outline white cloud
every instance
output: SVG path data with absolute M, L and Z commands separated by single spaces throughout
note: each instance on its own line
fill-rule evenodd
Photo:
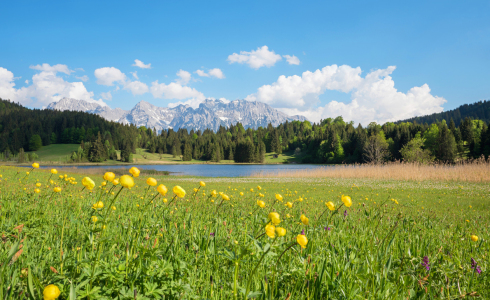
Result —
M 226 78 L 221 70 L 222 69 L 216 68 L 212 68 L 214 69 L 210 69 L 208 73 L 202 70 L 196 70 L 195 73 L 202 77 L 215 77 L 219 79 L 221 79 Z
M 130 72 L 131 75 L 132 73 L 132 75 L 135 79 L 139 80 L 139 78 L 137 74 L 137 71 L 133 72 Z
M 155 98 L 172 99 L 177 99 L 182 100 L 180 99 L 194 98 L 204 100 L 205 98 L 203 94 L 195 89 L 187 86 L 183 86 L 179 83 L 173 82 L 169 84 L 162 83 L 158 83 L 158 79 L 157 81 L 152 82 L 152 85 L 150 89 L 152 94 Z
M 59 64 L 58 64 L 51 66 L 49 64 L 45 63 L 41 65 L 30 66 L 31 69 L 42 71 L 51 72 L 55 72 L 53 73 L 59 72 L 64 73 L 68 75 L 70 75 L 70 73 L 74 72 L 67 67 L 67 65 Z
M 106 92 L 102 92 L 101 95 L 102 99 L 106 100 L 110 100 L 108 101 L 112 100 L 112 95 L 110 91 Z
M 366 125 L 373 120 L 380 123 L 408 118 L 418 115 L 424 115 L 442 111 L 446 99 L 431 95 L 429 86 L 425 84 L 419 87 L 413 87 L 407 93 L 399 92 L 394 86 L 394 81 L 390 75 L 395 70 L 395 66 L 369 72 L 363 79 L 361 75 L 361 69 L 357 67 L 330 65 L 314 72 L 306 71 L 300 76 L 280 76 L 278 80 L 271 85 L 265 85 L 259 88 L 256 94 L 248 95 L 246 100 L 256 100 L 270 104 L 289 114 L 301 114 L 313 121 L 318 121 L 322 118 L 341 116 L 346 120 L 352 120 Z M 327 90 L 334 90 L 351 94 L 351 103 L 332 101 L 323 106 L 318 107 L 319 96 Z
M 192 98 L 186 101 L 181 101 L 170 103 L 169 102 L 168 107 L 172 108 L 181 105 L 188 105 L 195 109 L 199 107 L 200 103 L 202 103 L 204 99 L 200 98 Z
M 230 64 L 233 63 L 247 64 L 254 69 L 258 69 L 265 66 L 270 67 L 274 65 L 274 64 L 282 59 L 281 55 L 276 54 L 274 51 L 269 51 L 267 46 L 263 45 L 265 46 L 260 47 L 256 50 L 252 50 L 251 52 L 244 51 L 240 51 L 240 54 L 234 53 L 228 56 L 228 60 Z
M 300 62 L 299 58 L 293 55 L 292 56 L 288 55 L 283 55 L 284 59 L 285 57 L 287 61 L 290 65 L 299 65 L 300 63 Z
M 181 78 L 175 80 L 178 84 L 182 85 L 186 85 L 191 79 L 191 73 L 188 72 L 181 69 L 176 73 L 176 75 Z
M 219 100 L 225 103 L 229 103 L 231 101 L 223 97 L 221 98 L 219 98 Z
M 94 74 L 97 79 L 97 83 L 101 85 L 111 86 L 115 83 L 113 82 L 118 82 L 124 84 L 126 80 L 126 75 L 119 70 L 119 69 L 112 67 L 102 67 L 104 68 L 95 69 Z
M 150 69 L 151 67 L 151 63 L 146 65 L 141 61 L 137 59 L 135 59 L 135 63 L 131 66 L 135 66 L 143 69 Z
M 29 80 L 25 80 L 25 83 L 28 84 L 29 84 Z
M 125 90 L 129 90 L 131 91 L 133 95 L 141 95 L 148 92 L 149 90 L 148 86 L 146 84 L 139 81 L 133 81 L 125 84 L 124 88 Z
M 21 103 L 21 104 L 36 107 L 42 107 L 52 102 L 58 101 L 64 97 L 73 98 L 103 104 L 102 100 L 93 100 L 93 92 L 88 91 L 82 82 L 68 82 L 56 75 L 59 71 L 66 74 L 71 72 L 68 68 L 60 67 L 65 65 L 59 65 L 51 66 L 47 64 L 30 67 L 41 72 L 36 74 L 32 77 L 32 85 L 18 89 L 15 88 L 15 78 L 12 72 L 0 67 L 0 97 L 6 99 Z
M 78 79 L 83 81 L 84 82 L 88 81 L 89 79 L 90 78 L 86 75 L 84 75 L 80 77 L 76 76 L 74 76 Z

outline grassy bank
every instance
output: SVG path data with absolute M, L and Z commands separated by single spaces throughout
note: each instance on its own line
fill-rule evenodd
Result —
M 68 181 L 53 175 L 54 183 L 48 183 L 49 171 L 34 170 L 27 177 L 24 169 L 0 167 L 0 194 L 1 210 L 0 229 L 2 236 L 0 286 L 4 295 L 32 295 L 39 298 L 45 286 L 52 283 L 61 289 L 63 299 L 68 299 L 71 288 L 78 298 L 134 299 L 135 293 L 138 297 L 174 299 L 244 299 L 247 289 L 250 297 L 259 299 L 451 299 L 477 294 L 484 299 L 490 298 L 488 269 L 490 205 L 490 187 L 486 183 L 438 181 L 406 181 L 389 179 L 323 178 L 205 178 L 206 186 L 199 188 L 199 179 L 156 175 L 152 176 L 170 189 L 165 197 L 157 193 L 156 187 L 148 188 L 145 175 L 136 178 L 136 186 L 129 190 L 109 183 L 103 187 L 101 175 L 91 174 L 96 184 L 91 192 L 81 186 L 83 174 L 67 174 Z M 264 229 L 271 211 L 279 213 L 281 222 L 276 226 L 286 229 L 285 236 L 270 238 Z M 171 188 L 177 185 L 188 191 L 184 198 L 175 198 Z M 304 249 L 298 244 L 297 238 L 303 231 L 308 241 Z M 210 196 L 212 189 L 228 195 L 230 200 Z M 346 208 L 341 199 L 341 195 L 350 195 L 353 205 Z M 332 201 L 339 210 L 335 213 L 326 208 L 326 201 Z M 98 200 L 104 203 L 103 208 L 91 208 Z M 34 191 L 36 182 L 41 184 L 39 194 Z M 257 206 L 257 200 L 264 200 L 265 208 Z M 54 186 L 62 187 L 60 193 L 53 193 Z M 479 236 L 477 242 L 470 240 L 471 235 Z M 194 198 L 193 188 L 199 189 Z

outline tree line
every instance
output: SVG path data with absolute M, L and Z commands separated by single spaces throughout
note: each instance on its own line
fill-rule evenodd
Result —
M 15 154 L 25 150 L 36 151 L 39 147 L 55 143 L 81 144 L 78 150 L 71 155 L 72 161 L 103 161 L 109 159 L 117 159 L 130 163 L 137 148 L 143 148 L 152 153 L 169 154 L 180 157 L 185 161 L 195 160 L 212 161 L 230 160 L 246 163 L 264 163 L 266 152 L 279 154 L 287 152 L 301 158 L 302 163 L 352 163 L 379 162 L 400 160 L 427 163 L 434 161 L 453 162 L 458 160 L 490 155 L 490 132 L 487 121 L 466 117 L 457 125 L 453 119 L 436 121 L 431 123 L 405 122 L 379 124 L 371 123 L 365 127 L 360 124 L 355 126 L 353 122 L 345 122 L 342 117 L 329 118 L 313 124 L 308 121 L 297 121 L 287 122 L 275 127 L 269 124 L 266 128 L 246 129 L 239 123 L 226 128 L 221 126 L 218 131 L 206 130 L 169 129 L 158 132 L 153 129 L 131 125 L 125 125 L 105 120 L 97 115 L 80 112 L 41 110 L 31 110 L 14 103 L 2 100 L 0 104 L 0 151 L 4 157 L 10 153 Z

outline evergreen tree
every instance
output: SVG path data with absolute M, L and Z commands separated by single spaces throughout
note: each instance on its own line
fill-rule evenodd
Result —
M 192 147 L 189 142 L 186 142 L 184 145 L 183 161 L 191 161 L 192 159 Z
M 35 151 L 39 150 L 42 146 L 42 141 L 40 136 L 36 134 L 34 135 L 32 135 L 29 142 L 29 150 L 31 151 Z
M 437 142 L 438 147 L 436 153 L 436 158 L 441 161 L 448 162 L 453 162 L 456 156 L 456 151 L 457 151 L 455 139 L 454 137 L 445 124 L 441 124 L 439 135 Z
M 102 141 L 101 136 L 99 131 L 97 139 L 91 144 L 88 155 L 89 161 L 94 162 L 100 162 L 105 161 L 107 157 L 106 150 Z

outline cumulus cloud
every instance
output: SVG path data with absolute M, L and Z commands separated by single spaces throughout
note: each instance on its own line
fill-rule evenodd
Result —
M 201 99 L 201 101 L 205 99 L 204 95 L 200 92 L 193 88 L 179 84 L 180 83 L 173 82 L 169 84 L 162 83 L 158 83 L 158 79 L 157 81 L 152 82 L 152 85 L 150 89 L 152 94 L 155 98 L 172 99 L 179 99 L 179 100 L 183 99 L 192 98 Z
M 146 65 L 141 61 L 137 59 L 135 59 L 135 63 L 131 66 L 135 66 L 143 69 L 150 69 L 151 67 L 151 62 L 150 64 L 146 64 Z
M 101 95 L 102 99 L 106 100 L 110 100 L 108 101 L 112 100 L 112 95 L 110 91 L 106 92 L 102 92 Z
M 29 80 L 25 80 L 25 84 L 29 84 Z
M 76 76 L 74 76 L 78 79 L 83 81 L 84 82 L 88 81 L 89 79 L 90 78 L 86 75 L 84 75 L 80 77 Z
M 139 81 L 133 81 L 125 84 L 124 88 L 125 90 L 129 90 L 131 91 L 133 95 L 141 95 L 148 92 L 149 90 L 148 86 L 146 84 Z
M 243 64 L 247 64 L 254 69 L 258 69 L 265 66 L 270 67 L 274 65 L 274 64 L 282 59 L 281 55 L 276 54 L 274 51 L 269 51 L 268 47 L 264 45 L 264 46 L 260 47 L 256 50 L 253 50 L 249 52 L 245 51 L 240 51 L 240 54 L 234 53 L 228 56 L 228 60 L 230 64 L 235 63 Z
M 217 68 L 213 68 L 208 71 L 208 73 L 202 70 L 196 70 L 195 73 L 202 77 L 215 77 L 219 79 L 221 79 L 225 78 L 225 77 L 221 69 Z
M 192 78 L 190 73 L 181 69 L 175 74 L 180 78 L 176 79 L 176 82 L 181 85 L 186 85 Z
M 41 65 L 30 66 L 31 69 L 48 72 L 55 72 L 53 73 L 59 72 L 64 73 L 68 75 L 70 75 L 70 73 L 74 72 L 67 67 L 67 65 L 59 64 L 58 64 L 51 66 L 49 64 L 45 63 Z
M 42 107 L 52 102 L 56 102 L 65 97 L 100 103 L 101 100 L 93 100 L 93 92 L 88 91 L 82 82 L 70 82 L 66 81 L 61 77 L 57 76 L 58 72 L 69 74 L 72 72 L 64 65 L 57 65 L 51 66 L 47 64 L 31 66 L 31 69 L 42 71 L 33 76 L 31 85 L 17 89 L 15 87 L 15 78 L 13 73 L 4 68 L 0 67 L 0 98 L 7 99 L 26 105 L 37 107 Z
M 391 76 L 396 67 L 394 66 L 369 72 L 365 77 L 361 77 L 361 67 L 354 68 L 344 65 L 340 66 L 332 65 L 312 72 L 306 71 L 300 76 L 280 76 L 276 82 L 270 85 L 265 85 L 259 88 L 257 93 L 247 96 L 246 100 L 256 100 L 267 103 L 289 114 L 301 114 L 313 121 L 318 121 L 323 118 L 341 116 L 346 120 L 352 120 L 366 125 L 372 121 L 383 123 L 442 111 L 445 98 L 431 95 L 429 86 L 425 84 L 419 87 L 413 87 L 405 93 L 398 91 L 394 86 L 394 82 Z M 334 90 L 351 94 L 351 102 L 347 103 L 332 101 L 323 106 L 319 106 L 319 97 L 327 90 Z
M 135 79 L 139 80 L 139 78 L 137 74 L 137 71 L 133 72 L 130 72 L 131 75 L 132 73 L 132 75 Z
M 102 67 L 104 68 L 95 69 L 94 74 L 97 79 L 97 83 L 101 85 L 112 86 L 114 85 L 114 82 L 116 82 L 124 84 L 126 80 L 126 75 L 119 70 L 119 69 L 112 67 Z
M 284 59 L 285 57 L 287 61 L 290 65 L 299 65 L 300 63 L 300 62 L 299 58 L 293 55 L 292 56 L 288 55 L 283 55 Z

